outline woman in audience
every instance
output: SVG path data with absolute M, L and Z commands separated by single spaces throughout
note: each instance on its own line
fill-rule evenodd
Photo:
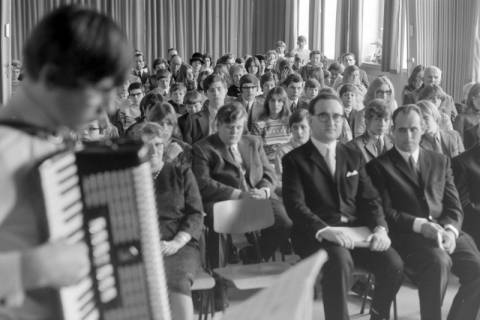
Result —
M 259 117 L 257 122 L 253 123 L 252 130 L 252 134 L 262 137 L 265 151 L 271 163 L 274 163 L 274 154 L 279 145 L 288 142 L 290 135 L 288 121 L 290 114 L 288 107 L 288 99 L 286 91 L 281 87 L 275 87 L 269 91 L 269 92 L 263 106 L 263 112 Z
M 334 88 L 338 88 L 343 79 L 342 75 L 344 71 L 343 69 L 344 69 L 343 65 L 337 62 L 333 62 L 328 68 L 328 70 L 330 73 L 329 81 L 325 83 L 328 86 Z
M 288 60 L 286 59 L 281 59 L 278 65 L 279 77 L 279 81 L 282 82 L 289 76 L 287 75 L 294 73 L 294 71 L 291 66 Z
M 417 65 L 413 69 L 409 78 L 408 79 L 407 84 L 404 88 L 402 92 L 402 105 L 408 104 L 412 104 L 416 103 L 417 99 L 418 90 L 419 90 L 423 83 L 424 72 L 425 68 L 423 65 Z
M 452 120 L 451 122 L 450 112 L 442 109 L 441 105 L 444 100 L 447 96 L 441 87 L 435 84 L 431 84 L 433 85 L 424 86 L 420 90 L 418 94 L 418 100 L 428 100 L 432 102 L 437 108 L 440 113 L 441 119 L 439 123 L 441 129 L 448 130 L 453 130 Z
M 162 103 L 158 103 L 154 105 L 146 117 L 146 121 L 158 124 L 162 129 L 165 135 L 164 143 L 165 149 L 163 154 L 163 158 L 165 162 L 181 166 L 191 166 L 191 162 L 192 156 L 191 151 L 191 146 L 181 140 L 181 134 L 177 124 L 177 115 L 173 107 L 168 103 L 164 102 Z
M 211 56 L 209 54 L 205 53 L 203 56 L 204 63 L 202 66 L 201 71 L 208 71 L 210 75 L 212 72 L 213 74 L 213 69 L 212 60 Z
M 248 74 L 249 73 L 255 75 L 256 77 L 260 79 L 260 77 L 261 77 L 259 72 L 260 70 L 260 64 L 259 60 L 255 57 L 250 57 L 246 60 L 245 64 L 245 68 Z
M 201 71 L 198 76 L 197 81 L 197 90 L 205 96 L 206 96 L 206 90 L 204 89 L 203 82 L 211 73 L 208 71 Z
M 173 319 L 193 319 L 194 312 L 191 291 L 194 276 L 201 267 L 201 259 L 199 247 L 199 240 L 202 234 L 203 222 L 203 208 L 201 198 L 195 178 L 189 167 L 178 167 L 164 161 L 164 151 L 168 142 L 167 135 L 161 126 L 147 121 L 140 126 L 133 133 L 134 137 L 140 137 L 150 146 L 150 160 L 153 173 L 158 216 L 160 224 L 161 244 L 170 303 Z
M 245 69 L 242 65 L 238 64 L 234 64 L 230 69 L 229 72 L 230 78 L 232 82 L 232 85 L 228 88 L 227 95 L 231 97 L 236 97 L 236 98 L 240 97 L 241 93 L 240 86 L 239 82 L 241 77 L 246 73 Z
M 421 110 L 425 125 L 425 131 L 421 138 L 420 145 L 423 149 L 435 151 L 443 154 L 451 158 L 452 158 L 465 151 L 462 140 L 458 132 L 454 130 L 442 129 L 440 126 L 441 116 L 436 106 L 430 100 L 421 100 L 416 103 Z
M 288 153 L 292 150 L 302 145 L 308 141 L 310 137 L 309 112 L 305 109 L 298 109 L 292 113 L 289 119 L 288 124 L 291 134 L 290 140 L 286 143 L 279 145 L 274 154 L 274 163 L 277 175 L 280 177 L 279 181 L 281 181 L 282 171 L 282 159 L 284 155 Z
M 480 83 L 475 83 L 471 88 L 467 96 L 466 104 L 466 108 L 465 112 L 458 115 L 455 120 L 454 127 L 460 134 L 463 140 L 464 138 L 464 132 L 480 123 Z
M 152 108 L 158 103 L 162 103 L 164 100 L 163 96 L 160 94 L 150 92 L 152 93 L 147 93 L 142 99 L 140 102 L 139 106 L 140 112 L 140 117 L 137 118 L 135 123 L 130 126 L 126 131 L 125 134 L 126 136 L 130 136 L 130 132 L 138 125 L 144 122 L 146 117 L 147 117 Z
M 276 86 L 278 82 L 278 78 L 276 74 L 271 72 L 267 72 L 262 75 L 260 79 L 260 84 L 262 92 L 262 94 L 256 97 L 257 100 L 260 105 L 263 105 L 268 94 L 268 92 Z
M 162 58 L 157 58 L 153 61 L 152 68 L 152 74 L 157 74 L 155 73 L 159 70 L 168 70 L 168 63 L 166 59 Z

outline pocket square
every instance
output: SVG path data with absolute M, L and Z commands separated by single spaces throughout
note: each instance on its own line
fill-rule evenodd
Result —
M 347 172 L 346 176 L 347 178 L 353 176 L 358 175 L 358 171 L 357 170 L 353 170 L 355 171 Z

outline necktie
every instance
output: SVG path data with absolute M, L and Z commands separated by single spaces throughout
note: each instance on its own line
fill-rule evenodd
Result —
M 332 177 L 335 173 L 335 152 L 329 146 L 326 150 L 325 158 L 327 165 L 329 168 L 332 175 Z
M 243 191 L 247 191 L 250 189 L 247 183 L 245 176 L 246 172 L 243 166 L 243 161 L 240 153 L 237 147 L 238 146 L 231 146 L 230 145 L 229 150 L 235 162 L 239 165 L 241 172 L 241 177 L 240 186 Z
M 409 159 L 408 163 L 409 161 L 409 166 L 412 171 L 412 174 L 413 172 L 415 176 L 418 176 L 418 171 L 415 160 L 413 157 L 413 155 L 410 155 Z
M 434 151 L 441 153 L 442 153 L 442 149 L 440 139 L 439 134 L 435 134 L 433 138 L 434 146 Z
M 381 137 L 379 138 L 378 138 L 375 144 L 376 152 L 377 152 L 377 156 L 381 155 L 383 152 L 384 145 L 383 140 L 383 138 Z

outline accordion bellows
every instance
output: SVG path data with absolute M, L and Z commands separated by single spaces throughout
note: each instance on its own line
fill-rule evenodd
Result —
M 59 290 L 64 320 L 96 319 L 111 320 L 134 319 L 143 320 L 171 320 L 163 263 L 160 245 L 160 236 L 151 169 L 147 157 L 147 152 L 141 143 L 130 142 L 117 144 L 95 144 L 77 152 L 66 152 L 58 154 L 43 161 L 39 167 L 41 183 L 43 190 L 50 240 L 65 238 L 72 242 L 85 241 L 88 245 L 91 268 L 90 275 L 74 286 Z

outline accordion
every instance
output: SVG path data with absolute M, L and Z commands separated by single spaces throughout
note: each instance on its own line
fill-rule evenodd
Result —
M 93 144 L 80 151 L 59 153 L 43 161 L 39 167 L 40 179 L 43 191 L 49 236 L 51 240 L 63 238 L 72 243 L 84 241 L 88 247 L 91 268 L 90 275 L 76 285 L 58 290 L 64 320 L 90 319 L 115 320 L 130 319 L 143 320 L 170 320 L 167 290 L 160 246 L 160 236 L 151 169 L 147 157 L 147 150 L 141 143 L 131 142 L 123 143 Z

